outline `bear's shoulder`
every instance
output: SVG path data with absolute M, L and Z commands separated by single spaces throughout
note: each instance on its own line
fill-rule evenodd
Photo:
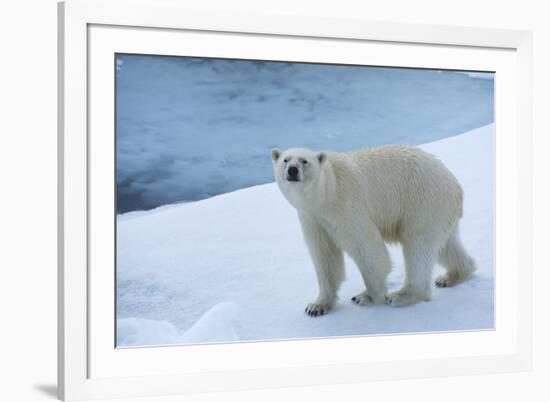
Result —
M 393 144 L 356 150 L 347 154 L 349 158 L 355 161 L 409 161 L 434 160 L 434 156 L 413 145 L 401 144 Z

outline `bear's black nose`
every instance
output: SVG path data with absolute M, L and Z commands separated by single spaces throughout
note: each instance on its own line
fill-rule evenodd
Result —
M 288 173 L 289 177 L 290 177 L 294 178 L 298 176 L 299 171 L 297 167 L 293 166 L 292 166 L 288 168 Z

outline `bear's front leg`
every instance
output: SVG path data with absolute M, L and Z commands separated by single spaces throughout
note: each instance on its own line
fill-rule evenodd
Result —
M 385 303 L 387 290 L 386 283 L 386 279 L 391 270 L 391 262 L 387 248 L 381 235 L 377 227 L 370 221 L 363 221 L 357 220 L 355 225 L 350 225 L 347 229 L 351 231 L 350 238 L 356 241 L 350 245 L 350 253 L 356 264 L 362 276 L 366 290 L 350 299 L 352 302 L 359 305 L 380 304 Z
M 331 238 L 326 230 L 314 217 L 306 215 L 299 214 L 300 220 L 305 241 L 316 271 L 319 290 L 319 295 L 315 301 L 306 307 L 305 312 L 310 316 L 316 317 L 326 314 L 333 307 L 337 297 L 337 292 L 344 277 L 344 260 L 342 251 Z

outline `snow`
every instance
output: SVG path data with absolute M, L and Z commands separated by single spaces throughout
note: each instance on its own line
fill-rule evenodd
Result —
M 485 330 L 494 328 L 493 222 L 494 174 L 493 163 L 494 125 L 490 124 L 458 136 L 426 144 L 422 148 L 438 156 L 458 178 L 465 190 L 465 206 L 460 228 L 463 241 L 480 268 L 473 279 L 454 288 L 434 289 L 432 301 L 402 308 L 354 305 L 349 299 L 363 290 L 363 282 L 353 262 L 346 257 L 347 278 L 340 291 L 340 300 L 330 314 L 316 318 L 308 317 L 303 310 L 317 295 L 315 274 L 304 244 L 296 214 L 273 183 L 246 188 L 200 201 L 162 207 L 145 213 L 119 214 L 117 230 L 117 346 L 132 346 L 219 342 L 440 331 Z M 394 268 L 389 277 L 389 290 L 401 287 L 404 276 L 403 258 L 399 246 L 390 247 Z M 443 271 L 437 267 L 434 277 Z
M 235 341 L 239 340 L 234 328 L 233 321 L 239 312 L 239 308 L 236 304 L 228 302 L 224 302 L 215 305 L 206 312 L 191 328 L 186 331 L 180 331 L 170 322 L 131 317 L 117 320 L 117 344 L 122 345 L 157 345 L 191 343 L 221 342 Z
M 463 73 L 472 78 L 487 80 L 491 80 L 491 82 L 494 78 L 494 73 L 478 72 L 465 72 Z
M 486 74 L 486 79 L 474 78 L 469 74 L 437 70 L 371 67 L 135 55 L 117 55 L 116 69 L 117 185 L 117 207 L 119 213 L 156 208 L 161 205 L 202 200 L 213 196 L 273 181 L 269 149 L 301 146 L 316 149 L 346 151 L 390 143 L 422 144 L 448 137 L 491 123 L 494 119 L 494 89 L 493 74 Z

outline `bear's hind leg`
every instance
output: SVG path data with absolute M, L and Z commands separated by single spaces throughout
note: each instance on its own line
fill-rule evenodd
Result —
M 386 300 L 388 305 L 395 307 L 410 305 L 422 301 L 429 301 L 431 297 L 431 282 L 433 268 L 436 260 L 438 247 L 436 242 L 419 239 L 403 242 L 403 251 L 405 262 L 406 276 L 404 286 L 399 290 L 388 295 Z
M 465 250 L 460 240 L 457 227 L 457 229 L 455 229 L 446 243 L 439 253 L 439 263 L 446 268 L 447 272 L 436 279 L 435 284 L 439 287 L 450 287 L 462 282 L 470 278 L 476 269 L 476 266 L 474 261 Z

